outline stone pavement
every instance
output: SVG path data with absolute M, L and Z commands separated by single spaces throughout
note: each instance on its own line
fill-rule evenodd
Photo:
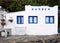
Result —
M 5 37 L 0 37 L 0 43 L 60 43 L 60 34 L 56 34 L 58 35 L 53 35 L 41 36 L 37 36 L 29 35 L 31 36 L 27 35 L 23 35 L 17 36 L 19 35 L 15 36 L 11 36 L 4 38 Z

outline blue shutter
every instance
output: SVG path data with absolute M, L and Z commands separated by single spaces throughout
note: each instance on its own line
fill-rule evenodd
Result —
M 28 23 L 31 24 L 37 24 L 38 22 L 38 17 L 36 16 L 29 16 L 28 19 Z M 36 18 L 36 22 L 35 23 L 34 18 Z M 30 18 L 32 18 L 32 23 L 30 19 Z
M 17 16 L 17 24 L 23 24 L 24 21 L 23 18 L 24 20 L 23 16 Z
M 60 33 L 60 29 L 58 29 L 58 33 Z
M 48 24 L 54 24 L 54 16 L 46 16 L 45 19 L 45 23 Z

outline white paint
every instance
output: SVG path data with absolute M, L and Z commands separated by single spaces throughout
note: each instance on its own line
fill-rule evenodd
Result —
M 0 31 L 4 30 L 2 27 L 1 23 L 1 19 L 5 18 L 5 15 L 3 14 L 9 13 L 7 12 L 3 9 L 2 8 L 0 5 Z M 2 15 L 4 15 L 4 16 L 3 18 Z
M 6 24 L 5 28 L 8 28 L 6 27 L 11 28 L 12 32 L 11 30 L 12 35 L 26 35 L 24 34 L 31 35 L 47 35 L 58 34 L 58 6 L 51 7 L 45 6 L 27 6 L 26 4 L 25 9 L 25 11 L 16 12 L 12 13 L 5 14 L 6 16 Z M 38 24 L 29 24 L 28 21 L 28 16 L 38 16 Z M 46 24 L 45 21 L 45 16 L 54 16 L 55 17 L 54 21 L 55 19 L 54 24 Z M 17 19 L 16 17 L 18 16 L 24 16 L 24 24 L 18 24 L 16 23 Z M 12 17 L 13 21 L 11 24 L 8 20 Z M 32 10 L 33 7 L 34 9 L 37 8 L 37 9 L 40 8 L 41 10 Z M 46 9 L 44 10 L 42 10 L 42 8 Z M 50 10 L 47 9 L 50 8 Z M 32 20 L 31 18 L 30 20 Z M 35 19 L 34 18 L 34 20 L 35 20 Z M 52 22 L 52 21 L 51 20 L 51 22 Z M 16 29 L 16 27 L 17 27 L 17 28 Z M 21 27 L 22 27 L 22 28 L 21 29 Z

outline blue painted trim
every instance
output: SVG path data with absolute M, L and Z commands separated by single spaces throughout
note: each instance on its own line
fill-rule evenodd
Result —
M 37 10 L 37 8 L 34 9 Z
M 17 24 L 23 24 L 24 22 L 24 20 L 22 20 L 23 16 L 17 16 Z M 18 18 L 20 18 L 20 22 L 18 22 Z
M 46 8 L 45 9 L 46 11 Z
M 34 10 L 34 8 L 31 9 Z
M 50 10 L 50 8 L 47 9 Z
M 54 16 L 49 16 L 45 16 L 45 23 L 48 24 L 54 24 L 54 20 Z M 50 22 L 50 19 L 52 17 L 53 21 L 53 22 Z M 47 23 L 46 18 L 49 18 L 48 22 Z
M 41 9 L 39 8 L 38 8 L 39 10 Z
M 60 33 L 60 30 L 58 30 L 58 33 Z
M 44 8 L 41 9 L 44 10 Z
M 32 10 L 50 10 L 50 8 L 32 8 Z
M 18 17 L 16 17 L 16 22 L 18 25 Z
M 38 22 L 38 17 L 36 16 L 28 16 L 28 23 L 31 24 L 37 24 Z M 32 17 L 32 22 L 30 22 L 30 17 Z M 36 17 L 36 22 L 34 22 L 34 18 Z

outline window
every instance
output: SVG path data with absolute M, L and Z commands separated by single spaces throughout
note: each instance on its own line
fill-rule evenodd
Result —
M 46 16 L 45 19 L 45 23 L 48 24 L 53 24 L 54 22 L 54 16 Z
M 58 29 L 58 33 L 60 33 L 60 29 Z
M 17 16 L 17 24 L 23 24 L 24 22 L 24 17 L 22 16 Z
M 28 19 L 28 23 L 31 24 L 37 24 L 38 22 L 38 17 L 36 16 L 29 16 Z

